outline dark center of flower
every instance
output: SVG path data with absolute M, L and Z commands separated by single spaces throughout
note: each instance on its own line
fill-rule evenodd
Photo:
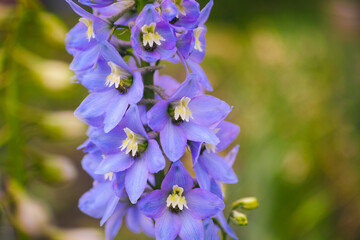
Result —
M 174 23 L 178 22 L 179 18 L 178 17 L 174 17 L 170 22 L 170 24 L 176 24 Z
M 133 78 L 132 76 L 126 79 L 122 79 L 119 86 L 116 89 L 122 94 L 123 94 L 127 93 L 128 89 L 132 86 L 133 82 Z

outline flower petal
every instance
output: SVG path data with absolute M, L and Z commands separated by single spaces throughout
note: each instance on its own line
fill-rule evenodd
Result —
M 223 212 L 219 212 L 216 216 L 215 218 L 218 220 L 220 224 L 228 235 L 232 238 L 234 239 L 238 239 L 238 238 L 232 229 L 227 222 L 226 218 L 224 216 Z
M 134 161 L 129 155 L 122 152 L 119 153 L 106 155 L 104 159 L 102 161 L 97 168 L 95 172 L 97 174 L 105 174 L 111 172 L 118 172 L 123 171 L 127 169 L 133 165 Z
M 169 194 L 165 191 L 159 190 L 154 190 L 148 194 L 143 197 L 137 204 L 141 212 L 148 217 L 153 218 L 158 218 L 162 215 L 166 208 L 166 200 Z
M 160 133 L 160 141 L 164 152 L 169 159 L 174 162 L 175 161 L 179 160 L 183 155 L 186 149 L 186 146 L 187 140 L 184 133 L 182 128 L 173 124 L 171 120 L 168 120 L 168 121 L 164 128 Z
M 206 170 L 204 170 L 202 166 L 198 163 L 193 166 L 196 176 L 196 178 L 200 187 L 206 190 L 210 191 L 211 188 L 210 183 L 211 182 L 210 177 Z
M 197 124 L 190 121 L 191 122 L 182 122 L 181 127 L 185 133 L 186 138 L 189 140 L 197 142 L 205 142 L 211 144 L 216 145 L 220 142 L 214 131 L 206 127 Z
M 189 74 L 186 79 L 179 87 L 170 98 L 169 101 L 179 100 L 180 99 L 185 96 L 191 98 L 195 97 L 196 96 L 200 93 L 201 93 L 201 87 L 199 83 L 199 76 L 195 74 Z
M 238 181 L 237 177 L 232 168 L 227 164 L 226 160 L 217 154 L 205 152 L 205 150 L 201 156 L 200 156 L 198 161 L 202 166 L 214 179 L 227 183 L 235 183 Z
M 202 189 L 198 188 L 199 189 L 194 189 L 186 193 L 186 197 L 187 203 L 189 209 L 189 213 L 195 218 L 200 219 L 211 217 L 215 215 L 220 211 L 224 209 L 225 206 L 223 202 L 219 197 L 214 194 Z
M 174 185 L 177 185 L 181 187 L 186 191 L 190 190 L 193 186 L 193 180 L 190 174 L 186 169 L 180 160 L 178 160 L 172 164 L 170 169 L 166 175 L 161 185 L 161 189 L 168 191 L 171 191 Z
M 127 211 L 126 218 L 126 224 L 127 226 L 132 232 L 137 233 L 141 232 L 141 227 L 140 222 L 141 218 L 141 214 L 136 206 L 130 206 Z
M 163 215 L 160 218 L 156 219 L 155 226 L 155 231 L 156 239 L 159 240 L 174 240 L 179 233 L 180 231 L 181 225 L 181 221 L 178 215 L 177 214 L 173 214 L 169 211 L 165 211 Z
M 118 203 L 118 204 L 114 212 L 107 222 L 106 221 L 105 230 L 106 240 L 113 240 L 117 234 L 122 224 L 122 219 L 125 213 L 126 207 L 127 207 L 127 203 Z
M 232 143 L 236 138 L 240 131 L 240 129 L 237 125 L 230 122 L 224 121 L 223 121 L 217 127 L 215 127 L 220 129 L 216 134 L 219 139 L 220 139 L 220 143 L 216 145 L 216 151 L 219 152 L 223 150 L 228 147 L 228 145 Z
M 108 202 L 106 208 L 106 209 L 102 218 L 100 222 L 100 226 L 102 226 L 110 217 L 114 211 L 119 201 L 119 196 L 118 198 L 115 194 Z
M 104 122 L 104 129 L 105 133 L 107 133 L 112 130 L 115 126 L 119 124 L 119 123 L 122 119 L 128 106 L 128 102 L 126 96 L 121 94 L 117 93 L 113 99 L 109 102 L 108 103 L 108 107 L 105 115 Z M 116 91 L 118 90 L 113 90 Z
M 147 113 L 149 121 L 149 125 L 153 131 L 161 131 L 164 127 L 169 119 L 169 116 L 167 111 L 169 103 L 167 101 L 161 100 L 152 107 Z
M 182 239 L 204 239 L 204 228 L 201 219 L 195 219 L 186 211 L 185 211 L 180 214 L 179 214 L 181 221 L 181 229 L 179 235 Z
M 155 140 L 151 139 L 148 142 L 148 146 L 146 150 L 143 154 L 145 159 L 146 159 L 147 169 L 148 169 L 150 173 L 156 173 L 165 168 L 166 162 L 161 150 L 158 144 Z
M 190 101 L 188 106 L 192 112 L 193 122 L 197 123 L 200 125 L 209 127 L 214 126 L 214 127 L 227 116 L 230 112 L 232 108 L 228 104 L 221 100 L 212 96 L 208 95 L 202 95 L 194 98 Z
M 209 240 L 220 240 L 218 233 L 219 229 L 214 223 L 212 219 L 210 218 L 208 218 L 203 221 L 204 229 L 204 239 Z
M 135 161 L 132 167 L 127 170 L 125 179 L 125 183 L 126 191 L 128 194 L 130 201 L 134 204 L 136 203 L 144 191 L 148 177 L 148 172 L 145 159 L 141 157 L 140 157 L 135 160 Z

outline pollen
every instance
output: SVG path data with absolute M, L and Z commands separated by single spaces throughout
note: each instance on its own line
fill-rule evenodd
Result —
M 179 12 L 183 15 L 186 16 L 185 6 L 184 8 L 183 4 L 183 0 L 173 0 L 174 3 Z
M 173 188 L 173 193 L 169 195 L 166 201 L 167 206 L 169 209 L 169 206 L 172 210 L 176 211 L 180 210 L 181 212 L 184 208 L 188 208 L 185 196 L 182 196 L 184 190 L 183 188 L 178 186 L 179 185 L 174 185 Z
M 128 78 L 132 75 L 129 72 L 124 69 L 123 69 L 114 63 L 110 61 L 108 63 L 111 69 L 111 73 L 107 76 L 105 84 L 106 86 L 110 87 L 114 85 L 115 85 L 115 88 L 119 88 L 119 86 L 123 86 L 122 81 L 123 80 Z
M 92 20 L 85 18 L 80 18 L 79 21 L 85 24 L 87 28 L 88 28 L 86 33 L 87 35 L 88 41 L 89 41 L 93 38 L 95 38 L 95 32 L 94 34 L 93 24 Z
M 202 31 L 203 31 L 203 28 L 202 27 L 198 27 L 194 30 L 195 44 L 194 49 L 200 51 L 198 52 L 203 52 L 202 44 L 201 43 L 199 39 Z
M 125 150 L 126 148 L 126 154 L 130 154 L 131 151 L 131 157 L 135 157 L 138 152 L 139 148 L 139 145 L 144 143 L 146 140 L 144 136 L 135 133 L 131 130 L 128 128 L 124 128 L 124 132 L 126 133 L 127 137 L 124 141 L 123 139 L 122 145 L 120 146 L 121 150 Z
M 189 103 L 191 99 L 188 97 L 184 97 L 179 101 L 178 102 L 175 107 L 174 118 L 175 120 L 179 120 L 179 119 L 184 121 L 189 122 L 190 118 L 194 118 L 192 117 L 192 113 L 188 106 L 188 102 Z
M 107 180 L 112 181 L 114 174 L 113 172 L 108 172 L 110 173 L 106 173 L 104 176 L 104 179 Z
M 149 25 L 144 25 L 141 29 L 141 30 L 143 34 L 143 45 L 144 47 L 149 46 L 147 47 L 151 48 L 162 45 L 161 44 L 161 41 L 165 41 L 165 40 L 159 33 L 155 31 L 156 25 L 156 23 L 152 23 Z

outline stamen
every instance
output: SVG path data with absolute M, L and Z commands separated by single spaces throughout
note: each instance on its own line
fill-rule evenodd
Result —
M 198 52 L 203 52 L 202 45 L 199 39 L 201 33 L 203 29 L 202 27 L 199 27 L 194 30 L 195 44 L 194 49 L 200 51 Z
M 104 179 L 107 180 L 112 181 L 114 173 L 112 172 L 108 172 L 110 173 L 106 173 L 104 176 Z
M 166 201 L 167 207 L 171 209 L 172 211 L 176 213 L 183 210 L 185 205 L 185 208 L 188 208 L 185 196 L 182 196 L 184 189 L 178 186 L 179 185 L 174 185 L 173 188 L 173 193 L 169 195 Z
M 93 38 L 95 38 L 95 35 L 93 27 L 93 23 L 91 19 L 84 18 L 80 18 L 79 21 L 85 24 L 87 28 L 88 28 L 86 33 L 87 35 L 88 41 L 89 41 Z
M 123 69 L 114 63 L 110 61 L 108 63 L 111 69 L 111 72 L 107 77 L 105 84 L 106 86 L 110 87 L 114 85 L 115 85 L 115 88 L 124 87 L 124 83 L 123 80 L 128 79 L 132 76 L 131 75 L 127 70 Z
M 165 41 L 165 39 L 157 32 L 155 32 L 156 24 L 157 23 L 152 23 L 149 25 L 145 25 L 141 28 L 142 34 L 143 32 L 142 39 L 143 45 L 145 50 L 147 51 L 151 51 L 155 50 L 156 47 L 161 45 L 161 41 Z
M 190 118 L 194 118 L 192 117 L 192 113 L 188 106 L 188 102 L 189 103 L 191 99 L 188 97 L 184 97 L 179 101 L 178 101 L 175 107 L 174 115 L 174 119 L 177 120 L 179 120 L 179 118 L 184 121 L 189 122 Z
M 120 145 L 121 150 L 127 149 L 125 150 L 126 154 L 128 154 L 131 152 L 132 157 L 136 157 L 139 150 L 139 145 L 144 143 L 146 140 L 146 138 L 141 135 L 135 133 L 131 130 L 128 128 L 124 128 L 124 130 L 127 136 L 127 138 L 123 141 L 121 147 Z

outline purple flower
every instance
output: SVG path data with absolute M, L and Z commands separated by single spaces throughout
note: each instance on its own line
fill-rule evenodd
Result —
M 197 96 L 201 89 L 197 80 L 197 75 L 191 74 L 172 96 L 167 100 L 161 100 L 148 111 L 149 125 L 153 130 L 160 132 L 160 141 L 163 149 L 167 157 L 172 161 L 176 161 L 184 154 L 187 142 L 187 140 L 199 142 L 204 142 L 210 144 L 218 144 L 219 140 L 216 136 L 212 129 L 214 127 L 227 116 L 231 109 L 229 105 L 222 101 L 214 97 L 207 95 L 203 95 Z
M 193 182 L 192 178 L 183 165 L 180 160 L 173 163 L 169 171 L 161 184 L 161 189 L 153 191 L 141 199 L 138 204 L 141 212 L 147 216 L 155 219 L 155 231 L 156 239 L 163 240 L 173 240 L 178 236 L 182 239 L 204 239 L 204 227 L 201 219 L 208 218 L 215 215 L 224 208 L 224 204 L 222 200 L 214 194 L 202 189 L 196 188 L 192 190 Z
M 238 126 L 234 124 L 229 122 L 223 121 L 215 128 L 216 134 L 220 141 L 217 145 L 213 145 L 205 143 L 189 143 L 193 158 L 193 167 L 195 171 L 198 182 L 201 188 L 211 191 L 212 187 L 214 187 L 212 183 L 212 178 L 217 181 L 228 183 L 236 183 L 237 179 L 236 175 L 232 169 L 232 164 L 228 163 L 226 159 L 217 154 L 219 152 L 225 149 L 237 136 L 240 130 Z
M 150 139 L 142 124 L 137 105 L 132 105 L 127 112 L 124 118 L 115 129 L 106 134 L 100 129 L 95 129 L 89 134 L 91 141 L 95 143 L 102 151 L 104 158 L 98 166 L 94 173 L 105 175 L 115 173 L 120 173 L 124 175 L 124 186 L 131 202 L 136 203 L 145 189 L 149 177 L 149 173 L 155 173 L 165 168 L 165 159 L 158 144 L 155 139 Z
M 79 80 L 92 91 L 82 102 L 75 112 L 75 116 L 90 125 L 98 127 L 104 127 L 104 132 L 109 132 L 120 122 L 124 115 L 129 104 L 136 104 L 142 97 L 144 88 L 140 72 L 132 71 L 111 44 L 107 44 L 109 49 L 105 56 L 108 61 L 100 61 L 96 68 L 84 74 Z
M 115 0 L 79 0 L 80 3 L 88 6 L 91 7 L 99 8 L 108 6 L 115 2 Z
M 180 28 L 191 29 L 195 28 L 200 14 L 199 5 L 195 0 L 164 0 L 161 4 L 161 10 L 163 18 L 165 19 L 176 28 Z
M 173 31 L 169 24 L 161 18 L 159 14 L 155 8 L 153 4 L 147 4 L 137 18 L 135 24 L 131 31 L 131 44 L 134 49 L 135 53 L 141 57 L 144 60 L 151 63 L 159 60 L 163 60 L 167 59 L 171 57 L 175 54 L 176 48 L 176 39 Z

